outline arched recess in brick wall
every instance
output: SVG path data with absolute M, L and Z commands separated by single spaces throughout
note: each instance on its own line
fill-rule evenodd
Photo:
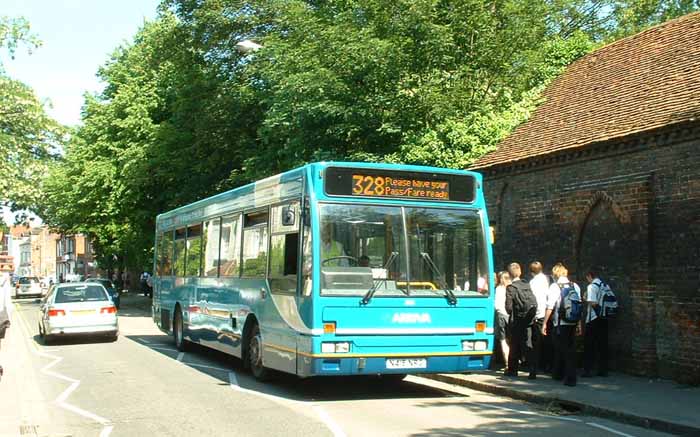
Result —
M 634 268 L 634 247 L 627 235 L 630 218 L 606 192 L 597 192 L 589 201 L 584 211 L 583 218 L 576 244 L 577 280 L 586 285 L 585 272 L 590 267 L 601 267 L 603 279 L 609 283 L 618 296 L 622 308 L 631 310 L 630 287 L 630 274 Z M 633 343 L 630 333 L 635 331 L 632 311 L 627 312 L 623 311 L 617 319 L 610 321 L 610 355 L 612 368 L 629 368 L 631 364 Z
M 496 236 L 494 245 L 495 269 L 499 271 L 505 268 L 506 260 L 512 258 L 512 248 L 514 243 L 515 223 L 515 202 L 512 187 L 506 182 L 503 186 L 499 194 L 497 201 L 497 213 Z

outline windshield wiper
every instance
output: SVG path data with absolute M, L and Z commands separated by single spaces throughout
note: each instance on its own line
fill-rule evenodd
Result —
M 360 304 L 364 305 L 368 304 L 368 303 L 372 297 L 376 292 L 380 284 L 387 282 L 387 278 L 385 277 L 373 283 L 373 284 L 363 297 Z M 398 252 L 393 251 L 382 269 L 386 270 L 393 262 L 398 256 Z
M 454 305 L 457 303 L 457 299 L 452 290 L 448 286 L 445 280 L 443 279 L 442 274 L 438 268 L 433 261 L 429 254 L 425 252 L 420 252 L 421 257 L 431 269 L 435 275 L 440 285 L 444 289 L 446 297 L 450 305 Z

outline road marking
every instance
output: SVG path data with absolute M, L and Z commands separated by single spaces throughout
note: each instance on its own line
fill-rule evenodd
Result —
M 104 427 L 99 435 L 102 437 L 108 437 L 114 427 L 110 425 L 110 420 L 76 406 L 67 402 L 68 397 L 79 387 L 80 381 L 57 372 L 50 369 L 64 359 L 61 357 L 40 351 L 33 341 L 29 341 L 33 353 L 41 357 L 52 359 L 53 361 L 42 367 L 40 371 L 46 375 L 70 382 L 70 386 L 65 389 L 54 401 L 59 407 L 97 422 Z M 20 321 L 20 325 L 25 334 L 25 340 L 31 338 L 31 331 L 26 321 L 19 312 L 15 312 Z
M 586 422 L 587 425 L 608 431 L 608 432 L 626 437 L 635 437 L 635 436 L 619 431 L 616 430 L 609 427 L 592 422 Z
M 318 415 L 322 421 L 332 432 L 335 437 L 346 437 L 346 435 L 340 427 L 330 416 L 329 414 L 320 407 L 316 405 L 313 405 L 312 408 Z
M 137 340 L 145 344 L 150 344 L 151 342 L 145 339 L 139 338 Z
M 237 391 L 260 397 L 265 398 L 284 405 L 302 406 L 305 411 L 310 405 L 311 409 L 316 412 L 322 423 L 333 433 L 334 437 L 346 437 L 346 435 L 339 425 L 318 405 L 316 405 L 310 402 L 295 400 L 247 389 L 240 386 L 237 378 L 235 372 L 229 371 L 228 375 L 231 388 Z
M 184 356 L 184 352 L 179 352 L 177 357 L 177 361 L 181 363 Z
M 221 371 L 224 372 L 228 372 L 231 370 L 218 367 L 200 364 L 187 362 L 183 362 L 183 364 L 187 364 L 186 365 L 195 367 L 204 368 Z
M 159 350 L 164 350 L 168 351 L 177 352 L 177 350 L 173 348 L 168 347 L 154 346 L 148 346 L 152 349 Z

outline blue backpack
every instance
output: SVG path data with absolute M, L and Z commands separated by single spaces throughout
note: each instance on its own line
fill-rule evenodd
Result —
M 598 286 L 599 290 L 599 297 L 598 301 L 599 307 L 598 312 L 598 316 L 604 318 L 611 318 L 617 315 L 619 308 L 618 301 L 614 293 L 608 284 L 599 279 L 600 284 L 592 283 Z
M 583 307 L 582 300 L 580 294 L 576 289 L 574 283 L 568 282 L 570 283 L 556 284 L 560 287 L 561 294 L 559 306 L 559 322 L 576 323 L 582 319 Z

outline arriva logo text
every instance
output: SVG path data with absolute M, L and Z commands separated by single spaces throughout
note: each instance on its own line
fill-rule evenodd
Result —
M 393 323 L 431 323 L 431 318 L 429 313 L 394 313 L 392 320 Z

